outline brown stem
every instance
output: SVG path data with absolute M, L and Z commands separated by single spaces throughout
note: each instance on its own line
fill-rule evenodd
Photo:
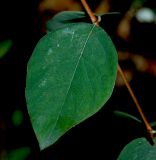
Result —
M 136 96 L 135 96 L 133 91 L 122 70 L 119 64 L 118 66 L 118 70 L 122 78 L 123 79 L 126 86 L 135 104 L 140 115 L 147 130 L 148 136 L 151 142 L 153 143 L 153 134 L 154 132 L 151 126 L 147 120 L 143 112 L 137 99 Z M 85 1 L 87 0 L 81 0 L 82 3 L 86 11 L 90 17 L 90 18 L 92 22 L 93 23 L 95 23 L 98 27 L 99 25 L 99 23 L 96 16 L 94 14 L 90 8 L 87 2 Z
M 99 23 L 96 16 L 94 14 L 90 8 L 87 2 L 85 1 L 87 0 L 81 0 L 81 2 L 83 5 L 90 18 L 92 22 L 93 23 L 97 25 L 98 27 L 99 25 Z
M 151 126 L 147 120 L 144 114 L 138 101 L 135 95 L 134 94 L 134 93 L 131 87 L 130 86 L 130 85 L 125 76 L 119 64 L 118 66 L 118 71 L 120 74 L 122 78 L 123 79 L 126 86 L 135 104 L 139 113 L 140 113 L 140 115 L 143 121 L 149 135 L 148 135 L 150 139 L 153 139 L 153 128 L 152 130 Z

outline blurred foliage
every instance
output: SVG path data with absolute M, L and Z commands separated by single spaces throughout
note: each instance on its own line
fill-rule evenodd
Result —
M 1 155 L 0 156 L 0 160 L 26 160 L 29 155 L 30 155 L 31 151 L 29 147 L 20 147 L 20 148 L 9 151 L 10 152 L 3 151 Z
M 81 8 L 80 2 L 72 0 L 45 0 L 41 1 L 41 2 L 39 6 L 39 10 L 40 12 L 44 12 L 46 10 L 53 12 L 57 12 L 63 10 L 80 10 Z
M 16 149 L 12 151 L 7 154 L 7 160 L 26 160 L 26 159 L 29 155 L 31 151 L 30 152 L 30 148 L 26 147 L 20 147 L 22 148 Z
M 8 40 L 10 39 L 3 41 L 0 42 L 0 58 L 1 58 L 8 52 L 12 45 L 12 40 Z
M 12 117 L 12 121 L 14 125 L 14 126 L 18 126 L 22 124 L 23 118 L 23 114 L 21 110 L 16 110 L 15 112 L 14 110 Z

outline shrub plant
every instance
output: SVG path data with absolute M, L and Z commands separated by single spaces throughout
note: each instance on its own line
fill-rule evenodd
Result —
M 41 151 L 42 150 L 52 145 L 71 128 L 93 115 L 100 110 L 111 96 L 114 87 L 117 74 L 117 70 L 121 74 L 141 116 L 143 124 L 147 130 L 147 136 L 141 138 L 135 139 L 127 145 L 119 155 L 118 160 L 156 160 L 156 151 L 155 140 L 153 134 L 155 133 L 147 121 L 135 96 L 123 73 L 121 68 L 118 64 L 117 52 L 111 39 L 104 29 L 100 27 L 100 23 L 102 16 L 96 16 L 91 10 L 85 0 L 81 0 L 86 12 L 70 11 L 61 12 L 52 18 L 47 24 L 47 34 L 38 42 L 28 63 L 26 90 L 26 97 L 29 115 L 30 115 L 32 125 L 39 143 Z M 136 120 L 136 118 L 128 114 L 120 112 L 117 113 L 121 115 Z M 109 16 L 109 14 L 105 14 L 104 16 Z

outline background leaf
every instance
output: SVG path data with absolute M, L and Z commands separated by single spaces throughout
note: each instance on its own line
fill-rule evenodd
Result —
M 57 14 L 51 19 L 46 23 L 46 28 L 47 32 L 55 31 L 57 29 L 63 28 L 67 26 L 70 23 L 79 23 L 77 22 L 86 23 L 92 23 L 89 16 L 84 12 L 80 11 L 62 11 Z M 119 12 L 110 12 L 112 13 L 99 14 L 95 14 L 95 16 L 100 16 L 101 18 L 101 25 L 105 27 L 109 26 L 110 29 L 110 26 L 108 25 L 110 18 L 119 17 Z M 114 20 L 110 21 L 113 22 L 113 21 Z
M 30 152 L 30 148 L 26 147 L 21 147 L 23 148 L 16 149 L 10 152 L 9 152 L 7 156 L 8 156 L 8 160 L 26 160 L 26 159 L 29 155 L 31 151 Z
M 136 139 L 132 141 L 128 144 L 125 147 L 120 154 L 118 158 L 118 160 L 155 160 L 156 158 L 156 144 L 152 145 L 144 138 L 139 138 L 137 139 Z M 156 138 L 154 140 L 156 143 Z
M 70 25 L 67 27 L 48 34 L 40 40 L 36 47 L 28 64 L 28 68 L 26 90 L 26 98 L 29 112 L 33 127 L 37 136 L 41 150 L 49 146 L 55 142 L 67 131 L 95 113 L 104 105 L 111 95 L 115 83 L 117 68 L 117 53 L 111 40 L 104 30 L 91 24 L 80 23 L 82 24 Z
M 14 125 L 15 126 L 20 126 L 22 124 L 23 118 L 23 114 L 21 110 L 17 110 L 13 112 L 12 118 L 12 122 Z
M 121 118 L 132 120 L 133 120 L 139 123 L 142 123 L 142 121 L 136 117 L 132 115 L 125 112 L 119 111 L 115 111 L 113 112 L 115 116 L 117 116 Z
M 8 52 L 12 45 L 12 41 L 10 40 L 7 40 L 0 42 L 0 58 L 1 58 Z
M 54 30 L 59 29 L 65 27 L 70 23 L 81 22 L 85 22 L 86 17 L 87 17 L 85 13 L 86 12 L 76 11 L 64 11 L 62 12 L 61 12 L 57 14 L 51 19 L 47 22 L 46 27 L 47 31 L 56 31 Z

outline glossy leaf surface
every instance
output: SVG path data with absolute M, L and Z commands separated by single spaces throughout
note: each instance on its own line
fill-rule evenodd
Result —
M 94 114 L 104 105 L 111 95 L 115 82 L 117 70 L 117 53 L 111 40 L 104 30 L 91 24 L 80 23 L 75 25 L 71 24 L 66 28 L 61 29 L 54 32 L 51 32 L 42 38 L 37 45 L 28 64 L 26 91 L 26 97 L 28 109 L 34 130 L 40 145 L 40 148 L 43 149 L 53 144 L 66 132 L 71 128 L 83 121 Z

